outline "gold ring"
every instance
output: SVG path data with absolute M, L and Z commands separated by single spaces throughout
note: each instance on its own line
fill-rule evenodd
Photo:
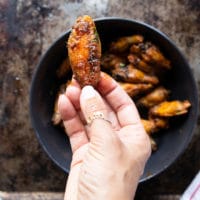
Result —
M 105 117 L 103 113 L 99 111 L 97 111 L 93 113 L 91 117 L 90 115 L 87 121 L 88 125 L 91 125 L 95 119 L 101 119 L 110 123 L 111 125 L 111 122 L 107 119 Z

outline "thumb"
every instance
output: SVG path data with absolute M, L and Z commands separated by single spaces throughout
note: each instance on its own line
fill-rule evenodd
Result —
M 108 138 L 112 136 L 113 136 L 113 130 L 109 121 L 108 120 L 108 111 L 106 105 L 104 101 L 98 92 L 91 86 L 85 86 L 82 90 L 80 97 L 80 101 L 81 109 L 83 113 L 86 120 L 90 127 L 90 134 L 89 136 L 92 143 L 92 140 L 105 141 L 107 137 Z

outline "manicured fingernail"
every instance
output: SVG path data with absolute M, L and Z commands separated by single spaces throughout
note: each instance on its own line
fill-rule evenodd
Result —
M 92 86 L 85 86 L 82 90 L 82 94 L 81 94 L 83 99 L 87 100 L 88 99 L 94 98 L 96 96 L 96 92 Z

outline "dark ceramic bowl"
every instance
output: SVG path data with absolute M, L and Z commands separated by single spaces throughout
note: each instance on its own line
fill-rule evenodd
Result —
M 170 78 L 167 86 L 171 91 L 171 99 L 176 99 L 183 100 L 187 99 L 191 102 L 192 106 L 188 114 L 176 120 L 176 122 L 167 130 L 162 133 L 157 135 L 156 140 L 158 141 L 159 147 L 157 151 L 152 154 L 147 164 L 143 175 L 139 181 L 142 182 L 151 178 L 163 171 L 168 167 L 181 155 L 188 145 L 192 137 L 194 128 L 197 120 L 198 110 L 198 101 L 197 88 L 190 68 L 184 57 L 174 43 L 165 35 L 158 30 L 146 24 L 137 21 L 118 18 L 105 18 L 101 19 L 95 20 L 96 26 L 102 43 L 103 51 L 105 50 L 107 44 L 115 38 L 122 36 L 134 34 L 142 34 L 146 39 L 151 41 L 158 46 L 165 55 L 171 60 L 173 68 L 170 72 Z M 69 172 L 71 157 L 72 155 L 68 139 L 62 130 L 53 126 L 51 121 L 56 93 L 60 84 L 60 82 L 56 75 L 56 71 L 66 56 L 67 55 L 66 42 L 71 31 L 69 30 L 54 42 L 42 58 L 33 77 L 30 96 L 30 112 L 32 123 L 39 141 L 42 146 L 51 159 L 61 168 L 66 172 Z

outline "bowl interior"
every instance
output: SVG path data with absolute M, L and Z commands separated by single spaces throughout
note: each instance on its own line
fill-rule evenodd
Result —
M 113 18 L 108 18 L 106 19 L 100 19 L 95 21 L 96 25 L 101 41 L 103 51 L 105 51 L 107 44 L 114 39 L 121 36 L 136 34 L 142 34 L 147 39 L 156 44 L 171 62 L 173 67 L 169 75 L 169 81 L 167 82 L 167 86 L 171 91 L 171 98 L 176 99 L 183 100 L 187 99 L 191 102 L 192 106 L 187 115 L 183 117 L 179 117 L 173 125 L 168 129 L 157 135 L 155 139 L 158 141 L 158 150 L 152 154 L 147 164 L 143 175 L 140 180 L 140 183 L 156 175 L 161 172 L 174 162 L 187 146 L 192 137 L 192 133 L 196 123 L 198 111 L 198 101 L 197 90 L 195 82 L 188 64 L 180 52 L 172 42 L 162 33 L 150 26 L 136 21 Z M 69 31 L 59 38 L 48 50 L 41 60 L 34 75 L 31 86 L 30 105 L 31 120 L 37 136 L 41 144 L 47 153 L 54 162 L 65 171 L 69 171 L 72 153 L 70 147 L 69 142 L 64 132 L 60 129 L 52 125 L 51 121 L 56 93 L 61 82 L 58 79 L 55 72 L 67 55 L 66 44 L 69 35 Z

